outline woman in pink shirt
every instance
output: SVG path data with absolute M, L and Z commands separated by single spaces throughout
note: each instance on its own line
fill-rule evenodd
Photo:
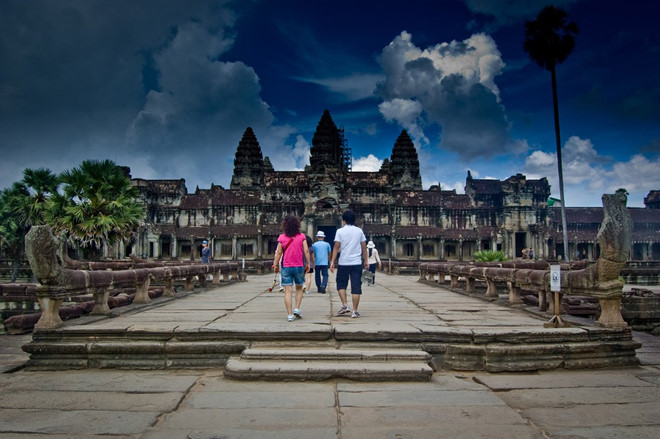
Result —
M 300 220 L 296 217 L 292 215 L 287 215 L 282 223 L 282 228 L 283 232 L 278 238 L 278 244 L 272 268 L 277 272 L 280 266 L 280 259 L 282 259 L 281 284 L 285 290 L 285 296 L 284 300 L 287 313 L 287 321 L 292 322 L 296 318 L 302 318 L 302 314 L 300 308 L 303 296 L 303 292 L 302 288 L 305 281 L 305 274 L 310 268 L 310 257 L 308 245 L 304 234 L 300 233 Z M 294 284 L 296 287 L 296 306 L 292 311 L 292 288 Z

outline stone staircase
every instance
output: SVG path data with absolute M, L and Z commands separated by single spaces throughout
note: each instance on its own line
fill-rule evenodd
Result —
M 224 369 L 224 374 L 227 378 L 241 380 L 296 381 L 317 381 L 335 378 L 342 378 L 360 381 L 429 381 L 434 371 L 429 364 L 432 359 L 430 354 L 419 349 L 393 348 L 377 347 L 379 348 L 328 346 L 284 346 L 274 343 L 272 345 L 264 344 L 247 348 L 238 356 L 230 357 Z

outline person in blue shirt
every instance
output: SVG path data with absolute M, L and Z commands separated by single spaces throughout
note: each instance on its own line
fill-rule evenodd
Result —
M 201 256 L 202 263 L 206 263 L 207 265 L 210 261 L 209 260 L 211 254 L 211 250 L 208 246 L 208 243 L 205 239 L 202 243 L 202 247 Z
M 325 235 L 323 231 L 319 231 L 316 236 L 317 240 L 312 246 L 316 270 L 315 275 L 315 281 L 318 293 L 326 293 L 328 281 L 328 272 L 329 260 L 331 256 L 331 249 L 330 244 L 325 241 Z

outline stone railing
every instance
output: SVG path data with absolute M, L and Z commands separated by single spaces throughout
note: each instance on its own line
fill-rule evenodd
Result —
M 560 282 L 562 294 L 596 297 L 602 311 L 597 323 L 605 327 L 624 327 L 628 325 L 621 316 L 621 302 L 624 284 L 619 280 L 619 275 L 626 262 L 630 246 L 632 225 L 626 206 L 627 196 L 622 192 L 603 195 L 604 219 L 597 235 L 602 254 L 598 260 L 582 269 L 577 269 L 579 265 L 562 265 Z M 537 291 L 539 295 L 539 306 L 543 311 L 549 307 L 547 297 L 550 292 L 550 271 L 547 263 L 530 262 L 521 264 L 537 264 L 505 267 L 503 263 L 495 266 L 488 264 L 484 265 L 453 263 L 426 263 L 420 265 L 420 280 L 435 281 L 435 276 L 441 276 L 439 280 L 444 282 L 445 275 L 450 277 L 451 286 L 457 286 L 459 277 L 466 278 L 466 291 L 473 291 L 476 279 L 485 281 L 487 285 L 485 296 L 490 297 L 497 297 L 496 283 L 504 282 L 508 285 L 510 303 L 521 303 L 520 289 Z
M 225 280 L 234 279 L 244 279 L 244 272 L 239 275 L 240 263 L 223 263 L 167 265 L 151 266 L 145 268 L 93 271 L 65 268 L 60 265 L 57 255 L 58 244 L 48 226 L 34 226 L 26 236 L 26 252 L 32 271 L 40 283 L 36 288 L 36 293 L 43 314 L 35 326 L 35 330 L 55 328 L 63 324 L 59 312 L 63 300 L 78 295 L 92 294 L 95 304 L 92 314 L 109 314 L 108 297 L 111 289 L 119 287 L 135 287 L 136 291 L 133 303 L 147 303 L 151 301 L 148 292 L 151 281 L 161 281 L 164 285 L 163 297 L 174 297 L 174 280 L 185 279 L 185 290 L 193 290 L 195 277 L 202 286 L 206 284 L 207 275 L 212 275 L 212 284 L 219 284 L 221 274 Z

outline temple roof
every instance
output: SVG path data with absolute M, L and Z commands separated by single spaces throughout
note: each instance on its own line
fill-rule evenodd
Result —
M 149 180 L 135 178 L 131 180 L 132 184 L 143 192 L 150 192 L 160 194 L 169 194 L 178 195 L 188 193 L 185 184 L 185 179 L 171 179 Z

